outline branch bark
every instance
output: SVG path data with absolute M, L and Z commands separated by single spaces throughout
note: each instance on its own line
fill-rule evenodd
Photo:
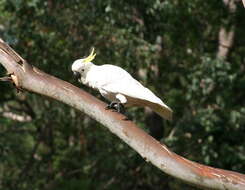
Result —
M 164 172 L 174 177 L 196 186 L 200 188 L 240 190 L 245 189 L 245 175 L 230 171 L 210 167 L 190 161 L 170 151 L 165 145 L 161 144 L 138 127 L 133 122 L 124 119 L 125 116 L 105 109 L 106 104 L 86 92 L 76 87 L 69 83 L 49 75 L 30 65 L 5 43 L 0 41 L 0 62 L 11 75 L 13 81 L 17 87 L 49 97 L 69 105 L 83 112 L 100 123 L 120 138 L 137 152 L 148 162 L 150 162 Z
M 218 58 L 225 59 L 227 58 L 229 52 L 233 45 L 235 32 L 235 26 L 234 24 L 228 29 L 223 26 L 221 26 L 219 33 L 219 43 L 217 55 Z M 228 11 L 231 15 L 234 14 L 237 8 L 237 6 L 235 2 L 235 0 L 223 0 L 224 3 L 228 10 Z

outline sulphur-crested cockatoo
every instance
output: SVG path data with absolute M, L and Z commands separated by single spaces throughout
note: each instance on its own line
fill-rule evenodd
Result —
M 159 98 L 151 91 L 136 80 L 126 71 L 118 66 L 107 64 L 99 66 L 94 64 L 91 62 L 95 57 L 94 48 L 89 56 L 83 59 L 79 59 L 73 62 L 72 66 L 72 70 L 74 75 L 78 80 L 80 82 L 99 91 L 102 96 L 112 102 L 106 108 L 114 108 L 121 112 L 124 106 L 139 106 L 141 107 L 146 106 L 150 108 L 162 117 L 168 120 L 172 120 L 172 111 L 167 105 L 163 103 L 161 99 Z

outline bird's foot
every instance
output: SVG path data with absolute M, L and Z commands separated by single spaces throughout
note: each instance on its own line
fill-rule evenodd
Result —
M 111 103 L 107 105 L 105 109 L 112 109 L 114 111 L 121 113 L 125 116 L 124 120 L 132 120 L 132 117 L 125 112 L 125 108 L 123 104 L 117 101 L 112 101 Z
M 115 101 L 113 101 L 105 107 L 106 110 L 113 109 L 115 109 L 114 106 L 117 102 Z
M 124 114 L 125 113 L 125 109 L 123 104 L 117 101 L 112 101 L 111 103 L 107 105 L 105 109 L 112 109 L 120 113 Z

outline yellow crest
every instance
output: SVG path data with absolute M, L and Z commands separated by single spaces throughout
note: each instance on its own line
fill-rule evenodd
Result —
M 95 52 L 94 54 L 94 48 L 92 48 L 92 50 L 89 56 L 85 58 L 84 58 L 83 62 L 90 62 L 95 58 L 96 54 Z

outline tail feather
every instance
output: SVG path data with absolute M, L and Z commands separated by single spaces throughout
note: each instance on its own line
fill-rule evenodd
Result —
M 128 96 L 126 96 L 126 97 L 128 101 L 126 105 L 127 106 L 137 106 L 141 107 L 146 106 L 153 110 L 155 112 L 163 118 L 167 120 L 172 121 L 173 113 L 173 111 L 159 99 L 158 100 L 154 102 L 150 100 L 144 99 L 135 98 Z
M 167 120 L 172 121 L 173 113 L 173 112 L 169 107 L 159 104 L 155 103 L 151 103 L 147 105 L 149 106 L 147 107 L 149 107 L 155 112 L 162 117 Z

